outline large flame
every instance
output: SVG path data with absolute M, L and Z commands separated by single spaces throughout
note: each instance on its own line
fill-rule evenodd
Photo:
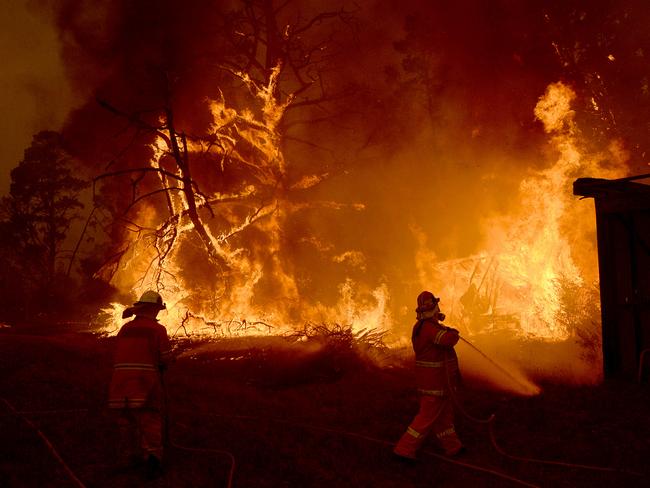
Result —
M 140 203 L 132 238 L 111 281 L 118 289 L 135 298 L 149 288 L 159 291 L 167 302 L 167 308 L 159 318 L 175 335 L 179 330 L 186 334 L 243 334 L 282 333 L 307 323 L 338 323 L 348 325 L 356 332 L 368 329 L 388 330 L 391 325 L 387 286 L 371 287 L 348 278 L 339 284 L 339 299 L 336 304 L 302 303 L 295 276 L 282 260 L 282 238 L 287 215 L 306 206 L 363 210 L 362 204 L 345 205 L 336 202 L 296 203 L 285 197 L 285 165 L 276 126 L 293 97 L 279 103 L 274 94 L 280 69 L 278 65 L 271 73 L 267 85 L 259 86 L 244 73 L 236 73 L 253 95 L 259 110 L 236 109 L 228 105 L 223 97 L 209 102 L 213 120 L 207 141 L 186 141 L 191 158 L 211 152 L 220 159 L 223 170 L 224 155 L 246 167 L 254 175 L 254 181 L 228 194 L 219 192 L 194 194 L 199 212 L 198 223 L 205 231 L 203 244 L 215 251 L 211 257 L 196 238 L 197 221 L 190 218 L 190 203 L 186 193 L 177 187 L 166 192 L 166 211 L 145 202 Z M 170 170 L 169 158 L 173 151 L 171 137 L 159 135 L 151 146 L 152 158 L 148 165 L 158 170 L 161 188 L 172 188 L 172 179 L 182 180 L 183 172 L 178 168 Z M 107 330 L 115 332 L 121 319 L 119 311 L 126 304 L 114 303 L 104 311 L 104 317 L 109 317 Z M 364 256 L 359 251 L 349 250 L 333 257 L 334 262 L 363 266 Z M 323 175 L 306 175 L 292 187 L 305 189 L 319 182 Z M 273 288 L 262 297 L 258 290 L 265 286 L 265 280 L 271 280 Z M 212 212 L 219 212 L 217 220 Z
M 400 284 L 383 283 L 375 287 L 349 277 L 338 284 L 339 298 L 335 305 L 305 300 L 300 292 L 299 277 L 282 255 L 283 235 L 288 215 L 306 205 L 335 209 L 347 206 L 336 202 L 297 203 L 288 198 L 285 177 L 285 165 L 276 126 L 290 100 L 279 104 L 272 96 L 276 76 L 272 76 L 267 87 L 255 86 L 247 77 L 242 78 L 262 105 L 256 116 L 252 110 L 236 111 L 222 99 L 211 102 L 214 140 L 221 151 L 252 167 L 256 180 L 231 193 L 201 193 L 197 201 L 203 226 L 221 268 L 206 261 L 204 250 L 194 234 L 196 225 L 188 215 L 189 204 L 183 191 L 170 193 L 166 213 L 158 207 L 141 205 L 137 225 L 121 265 L 111 282 L 134 298 L 147 289 L 159 289 L 168 304 L 160 319 L 173 334 L 261 334 L 285 332 L 310 322 L 350 324 L 354 331 L 393 328 L 390 291 Z M 415 256 L 421 289 L 434 289 L 442 298 L 451 323 L 460 328 L 465 337 L 504 329 L 516 335 L 563 341 L 573 332 L 556 319 L 563 309 L 561 284 L 577 289 L 592 286 L 597 278 L 595 243 L 587 238 L 595 227 L 592 207 L 577 204 L 571 193 L 571 183 L 576 177 L 587 174 L 610 178 L 624 175 L 624 167 L 605 167 L 603 154 L 589 154 L 583 147 L 571 107 L 576 93 L 563 83 L 550 84 L 535 108 L 535 116 L 543 125 L 556 158 L 552 165 L 529 175 L 520 182 L 516 206 L 506 214 L 486 216 L 483 225 L 483 250 L 473 255 L 440 262 L 427 242 L 427 235 L 416 226 L 410 227 L 419 246 Z M 168 168 L 169 142 L 159 137 L 152 146 L 152 168 Z M 331 260 L 361 269 L 366 266 L 366 255 L 352 249 L 334 255 Z M 110 330 L 117 330 L 120 309 L 126 304 L 114 304 L 106 311 L 111 318 Z M 304 189 L 321 180 L 321 175 L 308 175 L 293 186 Z M 210 152 L 214 147 L 191 141 L 188 145 L 191 154 Z M 246 141 L 255 158 L 242 154 L 237 139 Z M 312 237 L 315 250 L 330 251 L 331 246 Z M 219 220 L 209 216 L 208 206 L 218 207 Z M 169 186 L 169 176 L 160 173 L 161 185 Z M 363 212 L 362 203 L 346 207 Z M 266 289 L 267 296 L 261 296 L 259 290 Z
M 571 332 L 556 320 L 562 308 L 560 288 L 562 282 L 575 287 L 592 286 L 597 277 L 597 268 L 595 242 L 584 239 L 596 227 L 593 209 L 575 202 L 570 188 L 574 179 L 582 175 L 596 175 L 607 178 L 619 177 L 625 174 L 624 166 L 606 168 L 602 163 L 603 155 L 586 154 L 581 148 L 580 134 L 577 129 L 571 104 L 576 95 L 569 86 L 559 82 L 550 85 L 535 107 L 535 115 L 542 123 L 558 156 L 553 165 L 526 178 L 520 183 L 517 209 L 509 214 L 486 219 L 484 223 L 485 246 L 482 252 L 465 258 L 439 263 L 421 272 L 421 276 L 438 276 L 440 281 L 433 284 L 447 300 L 447 306 L 452 310 L 454 319 L 470 334 L 507 329 L 519 334 L 554 340 L 565 340 Z M 426 252 L 426 242 L 420 239 L 423 248 L 421 252 Z
M 225 223 L 216 232 L 202 213 L 208 237 L 228 269 L 226 274 L 188 282 L 187 276 L 201 276 L 201 263 L 186 259 L 197 245 L 191 238 L 194 227 L 187 215 L 188 203 L 183 192 L 169 192 L 169 216 L 152 206 L 141 205 L 137 219 L 140 225 L 111 283 L 135 297 L 147 289 L 160 290 L 169 306 L 160 318 L 170 330 L 196 334 L 204 333 L 239 334 L 282 332 L 306 322 L 326 322 L 350 324 L 354 330 L 392 328 L 389 286 L 369 287 L 350 278 L 339 284 L 340 299 L 335 306 L 301 302 L 295 275 L 280 260 L 284 217 L 298 205 L 272 193 L 266 202 L 250 205 L 263 186 L 283 184 L 284 163 L 275 126 L 289 102 L 275 103 L 272 96 L 277 70 L 266 87 L 257 87 L 244 77 L 264 107 L 258 120 L 249 109 L 240 113 L 228 106 L 223 98 L 211 102 L 213 134 L 230 153 L 237 153 L 235 134 L 252 144 L 258 157 L 252 161 L 243 155 L 236 157 L 255 166 L 258 183 L 245 186 L 238 193 L 201 195 L 203 205 L 217 204 Z M 450 261 L 436 262 L 435 253 L 428 248 L 425 234 L 415 227 L 411 227 L 420 245 L 415 262 L 432 264 L 419 266 L 421 287 L 437 289 L 456 324 L 468 335 L 503 328 L 522 334 L 557 340 L 565 339 L 570 332 L 555 321 L 562 306 L 558 285 L 562 279 L 578 287 L 595 281 L 595 250 L 592 243 L 570 238 L 566 229 L 577 226 L 588 230 L 594 227 L 592 210 L 574 203 L 569 187 L 575 176 L 588 173 L 610 178 L 623 175 L 623 168 L 604 169 L 601 155 L 583 155 L 571 105 L 576 95 L 566 84 L 551 84 L 535 108 L 535 115 L 542 123 L 558 156 L 553 165 L 524 179 L 519 186 L 519 206 L 509 214 L 488 218 L 484 224 L 485 243 L 483 252 Z M 267 273 L 272 274 L 276 299 L 270 305 L 257 303 L 255 292 Z M 233 243 L 235 237 L 253 225 L 264 236 L 263 249 Z M 152 146 L 151 167 L 164 168 L 170 145 L 160 136 Z M 352 250 L 334 256 L 333 261 L 365 266 L 365 255 Z M 210 149 L 199 143 L 189 143 L 189 149 L 196 154 Z M 110 311 L 115 331 L 120 314 Z M 169 186 L 168 177 L 161 173 L 161 184 Z M 586 262 L 591 271 L 575 263 Z M 126 304 L 113 304 L 115 311 Z M 431 283 L 432 275 L 440 279 Z M 243 214 L 241 205 L 248 206 Z M 187 266 L 199 267 L 188 271 Z

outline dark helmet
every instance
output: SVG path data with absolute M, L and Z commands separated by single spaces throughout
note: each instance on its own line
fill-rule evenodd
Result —
M 440 299 L 435 297 L 430 291 L 424 291 L 418 295 L 417 300 L 417 305 L 416 312 L 421 313 L 429 310 L 433 310 L 437 305 Z

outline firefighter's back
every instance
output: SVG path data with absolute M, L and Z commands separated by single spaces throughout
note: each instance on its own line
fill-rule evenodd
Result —
M 153 319 L 145 317 L 138 317 L 122 327 L 116 339 L 114 362 L 114 369 L 109 392 L 109 407 L 114 408 L 139 408 L 147 406 L 154 406 L 160 401 L 160 378 L 159 368 L 161 357 L 161 350 L 166 340 L 166 331 L 163 326 Z

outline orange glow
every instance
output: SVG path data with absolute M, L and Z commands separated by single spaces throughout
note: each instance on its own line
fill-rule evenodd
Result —
M 241 335 L 286 333 L 306 323 L 340 323 L 352 326 L 355 332 L 371 329 L 388 330 L 391 325 L 388 288 L 384 285 L 373 287 L 348 279 L 338 285 L 339 299 L 335 305 L 301 304 L 295 277 L 282 266 L 280 243 L 286 213 L 301 208 L 301 204 L 289 202 L 275 190 L 284 184 L 285 164 L 276 127 L 292 98 L 288 97 L 281 104 L 274 96 L 280 70 L 278 65 L 273 71 L 266 86 L 258 86 L 244 73 L 237 74 L 257 101 L 261 109 L 257 117 L 249 108 L 238 111 L 228 105 L 223 97 L 209 102 L 213 120 L 211 131 L 220 144 L 217 149 L 192 141 L 187 145 L 191 155 L 212 150 L 218 155 L 222 150 L 255 172 L 257 183 L 247 185 L 238 192 L 229 194 L 216 192 L 197 199 L 198 206 L 219 205 L 220 216 L 227 221 L 226 225 L 214 226 L 206 212 L 202 212 L 200 218 L 222 267 L 208 282 L 211 289 L 201 289 L 197 282 L 181 280 L 179 276 L 188 274 L 183 262 L 192 243 L 193 224 L 187 214 L 189 206 L 184 192 L 170 192 L 168 206 L 171 215 L 166 217 L 152 206 L 141 205 L 137 220 L 143 230 L 135 232 L 118 270 L 111 283 L 134 299 L 147 289 L 159 290 L 168 305 L 158 318 L 172 334 L 178 331 L 192 335 L 212 334 Z M 270 307 L 261 304 L 254 291 L 265 277 L 264 272 L 272 274 L 276 286 L 272 292 L 279 297 Z M 253 227 L 265 237 L 263 250 L 232 243 L 236 237 Z M 154 156 L 149 164 L 155 168 L 164 168 L 164 159 L 171 152 L 167 141 L 159 136 L 151 147 Z M 105 331 L 115 333 L 122 321 L 120 311 L 126 304 L 114 303 L 102 313 L 108 318 Z M 364 266 L 365 255 L 358 251 L 346 251 L 334 257 L 333 262 Z M 306 175 L 292 187 L 305 189 L 321 181 L 327 175 Z M 317 202 L 312 205 L 336 209 L 347 207 L 336 202 Z M 254 150 L 254 159 L 239 151 L 242 144 L 236 144 L 239 138 L 247 142 L 246 150 Z M 161 185 L 170 186 L 167 176 L 160 174 Z M 364 205 L 352 204 L 351 209 L 362 210 Z M 248 208 L 242 216 L 241 207 Z M 166 253 L 169 242 L 174 242 Z
M 188 204 L 184 192 L 172 192 L 168 207 L 172 215 L 164 217 L 160 209 L 142 205 L 138 219 L 141 225 L 158 231 L 136 233 L 112 282 L 122 292 L 129 292 L 134 299 L 146 289 L 159 289 L 168 305 L 159 318 L 171 333 L 234 335 L 275 334 L 288 332 L 307 323 L 335 323 L 351 325 L 354 330 L 397 330 L 391 310 L 391 292 L 397 284 L 371 285 L 350 277 L 337 285 L 339 298 L 335 305 L 302 301 L 296 275 L 283 261 L 281 242 L 287 215 L 307 205 L 364 211 L 365 204 L 344 205 L 337 202 L 293 203 L 276 189 L 285 186 L 285 164 L 276 125 L 292 99 L 279 103 L 273 96 L 279 66 L 266 86 L 259 87 L 243 74 L 241 78 L 260 104 L 261 111 L 235 110 L 223 98 L 210 102 L 214 133 L 222 151 L 254 169 L 258 180 L 231 194 L 213 193 L 202 196 L 197 202 L 202 209 L 200 217 L 221 264 L 189 272 L 187 267 L 198 262 L 187 257 L 198 250 L 193 236 L 194 226 L 187 215 Z M 583 150 L 571 107 L 576 93 L 562 82 L 549 85 L 535 108 L 534 115 L 542 123 L 557 160 L 550 166 L 528 174 L 520 183 L 516 203 L 506 212 L 490 212 L 482 222 L 483 249 L 474 254 L 440 262 L 428 244 L 428 235 L 415 224 L 410 228 L 418 244 L 415 260 L 421 289 L 435 290 L 449 316 L 448 323 L 459 328 L 466 338 L 506 330 L 514 336 L 563 342 L 572 334 L 557 318 L 563 309 L 560 283 L 576 287 L 592 286 L 597 278 L 595 243 L 585 238 L 595 227 L 592 207 L 575 202 L 570 183 L 578 176 L 620 177 L 625 174 L 623 162 L 613 169 L 602 167 L 603 155 L 588 154 Z M 331 261 L 365 271 L 368 259 L 361 251 L 352 249 L 332 255 Z M 508 366 L 519 383 L 500 386 L 524 394 L 534 394 L 538 390 L 515 366 Z M 152 167 L 162 168 L 170 149 L 161 137 L 153 145 Z M 115 332 L 122 321 L 119 312 L 126 304 L 114 304 L 103 312 L 111 318 L 106 330 Z M 291 187 L 304 190 L 318 183 L 327 175 L 307 175 Z M 274 284 L 272 301 L 264 300 L 256 291 L 270 276 Z M 253 227 L 264 237 L 263 244 L 236 240 Z M 246 141 L 255 158 L 240 152 L 234 134 Z M 309 239 L 317 251 L 328 252 L 333 248 L 315 237 Z M 205 210 L 206 205 L 219 205 L 219 225 Z M 191 155 L 212 150 L 195 142 L 188 145 Z M 398 333 L 387 337 L 395 345 L 404 345 L 407 339 Z M 172 226 L 176 233 L 168 253 L 163 253 Z M 160 227 L 165 219 L 176 223 Z M 199 277 L 203 273 L 214 273 L 213 277 Z M 612 155 L 618 150 L 613 142 Z M 170 183 L 161 176 L 161 184 Z
M 573 89 L 561 83 L 550 84 L 535 108 L 535 117 L 543 123 L 558 158 L 551 167 L 530 175 L 520 183 L 517 208 L 507 215 L 487 218 L 484 222 L 484 250 L 472 256 L 456 260 L 436 263 L 430 270 L 426 269 L 421 272 L 422 276 L 440 276 L 445 278 L 432 286 L 441 290 L 441 296 L 451 298 L 445 305 L 452 311 L 452 321 L 463 325 L 468 335 L 502 329 L 508 329 L 519 335 L 557 341 L 567 339 L 569 332 L 559 324 L 556 318 L 562 307 L 558 288 L 562 279 L 575 286 L 591 286 L 597 278 L 597 268 L 595 242 L 570 241 L 565 231 L 570 226 L 580 236 L 595 228 L 593 209 L 576 201 L 572 194 L 571 186 L 574 179 L 581 175 L 597 175 L 608 179 L 626 175 L 624 166 L 606 169 L 599 164 L 603 156 L 582 154 L 580 136 L 575 125 L 571 102 L 576 98 Z M 581 268 L 577 263 L 589 263 Z M 423 286 L 432 285 L 423 281 Z

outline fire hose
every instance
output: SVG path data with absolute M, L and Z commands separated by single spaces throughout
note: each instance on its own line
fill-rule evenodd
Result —
M 85 484 L 81 481 L 63 459 L 50 441 L 34 423 L 28 419 L 27 415 L 89 412 L 89 409 L 69 409 L 34 411 L 17 411 L 8 400 L 1 398 L 13 414 L 21 418 L 39 435 L 55 458 L 61 465 L 72 482 L 79 488 L 86 488 Z M 392 442 L 353 432 L 280 419 L 267 418 L 268 420 L 309 429 L 333 433 L 357 438 L 382 445 L 391 446 Z M 487 473 L 526 487 L 538 488 L 538 486 L 497 471 L 472 464 L 451 459 L 429 451 L 424 451 L 425 454 L 435 457 L 452 464 L 472 470 Z M 168 445 L 183 450 L 191 452 L 201 452 L 225 454 L 229 457 L 231 464 L 226 487 L 231 488 L 235 467 L 235 456 L 228 451 L 219 449 L 190 447 L 168 440 Z M 261 421 L 261 417 L 251 416 L 208 413 L 209 416 Z M 197 414 L 194 410 L 186 413 Z
M 230 452 L 225 450 L 210 448 L 201 448 L 185 446 L 169 440 L 169 445 L 178 449 L 183 450 L 190 452 L 210 453 L 223 454 L 227 456 L 231 464 L 228 475 L 226 486 L 227 488 L 231 488 L 233 480 L 236 463 L 234 455 Z
M 163 442 L 167 445 L 190 452 L 200 452 L 220 454 L 228 457 L 230 463 L 230 467 L 226 484 L 226 488 L 231 488 L 233 480 L 236 464 L 235 456 L 230 452 L 225 450 L 210 448 L 201 448 L 185 446 L 181 444 L 171 441 L 169 434 L 169 423 L 167 389 L 164 380 L 164 372 L 161 370 L 160 380 L 161 384 L 164 417 L 163 424 Z
M 644 476 L 638 472 L 617 468 L 605 467 L 549 460 L 513 455 L 506 452 L 498 445 L 494 431 L 494 424 L 496 417 L 494 413 L 484 420 L 471 415 L 463 407 L 451 383 L 447 361 L 445 361 L 445 370 L 448 388 L 452 399 L 457 408 L 466 418 L 475 423 L 488 426 L 488 432 L 492 446 L 501 455 L 507 458 L 525 462 L 561 466 L 601 472 L 617 472 L 637 476 Z M 510 379 L 521 386 L 523 385 L 502 367 L 467 340 L 462 337 L 459 338 L 478 352 L 487 360 Z
M 388 446 L 393 446 L 394 442 L 389 441 L 354 432 L 338 429 L 282 419 L 234 414 L 215 413 L 210 412 L 202 414 L 213 417 L 230 418 L 245 420 L 258 421 L 262 420 L 266 421 L 275 422 L 307 429 L 331 433 L 360 439 L 377 444 Z M 516 484 L 533 488 L 539 488 L 539 485 L 532 484 L 501 472 L 473 464 L 457 460 L 429 451 L 423 451 L 424 454 L 434 457 L 446 462 L 471 470 L 489 474 L 512 482 Z M 197 414 L 197 412 L 187 410 L 182 413 Z
M 554 465 L 603 472 L 618 472 L 638 476 L 644 476 L 640 473 L 622 469 L 555 461 L 512 455 L 506 452 L 498 445 L 494 431 L 495 414 L 491 414 L 487 419 L 481 419 L 471 415 L 463 407 L 451 383 L 447 361 L 445 361 L 445 371 L 448 387 L 452 400 L 461 413 L 472 422 L 488 426 L 488 431 L 491 443 L 495 450 L 501 455 L 510 459 L 532 463 Z M 49 440 L 26 415 L 33 414 L 51 413 L 52 414 L 88 411 L 88 409 L 47 410 L 38 412 L 22 411 L 17 411 L 8 400 L 1 398 L 11 412 L 22 419 L 29 427 L 33 429 L 42 440 L 55 458 L 61 465 L 72 482 L 79 488 L 86 488 L 85 484 L 79 479 L 67 464 Z M 367 441 L 384 445 L 393 445 L 388 441 L 353 432 L 280 419 L 267 418 L 270 421 L 362 439 Z M 227 487 L 231 488 L 236 464 L 234 455 L 228 451 L 219 449 L 190 447 L 169 440 L 167 432 L 168 417 L 165 412 L 165 436 L 169 445 L 178 449 L 194 452 L 204 452 L 225 455 L 229 458 L 231 465 L 228 476 Z M 538 486 L 497 471 L 472 464 L 452 459 L 429 451 L 423 453 L 465 468 L 490 474 L 524 486 L 533 487 Z M 464 342 L 468 344 L 513 381 L 520 383 L 503 368 L 468 341 L 461 337 Z M 211 413 L 207 415 L 213 416 L 253 420 L 260 420 L 260 417 L 240 415 L 218 414 Z M 193 410 L 187 413 L 197 414 Z
M 28 415 L 57 414 L 87 412 L 91 409 L 64 409 L 52 410 L 30 411 L 18 411 L 6 398 L 0 398 L 13 415 L 21 419 L 39 436 L 55 459 L 62 467 L 69 479 L 79 488 L 87 488 L 65 461 L 51 442 L 45 435 L 28 417 Z M 228 451 L 218 449 L 190 447 L 170 441 L 169 444 L 175 448 L 192 452 L 198 452 L 224 454 L 228 457 L 231 464 L 229 471 L 226 487 L 231 488 L 235 467 L 235 459 L 233 454 Z
M 11 412 L 16 416 L 22 419 L 27 425 L 33 429 L 45 444 L 48 449 L 63 468 L 70 480 L 79 488 L 86 488 L 86 485 L 81 481 L 67 464 L 49 440 L 43 433 L 30 419 L 25 416 L 24 412 L 17 411 L 11 403 L 2 397 L 2 400 Z

